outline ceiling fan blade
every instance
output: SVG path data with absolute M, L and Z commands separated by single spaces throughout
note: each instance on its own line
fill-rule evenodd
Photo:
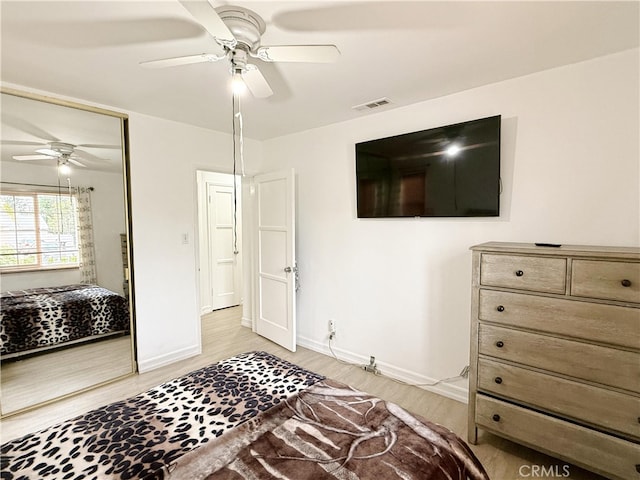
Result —
M 214 62 L 226 58 L 223 56 L 207 53 L 202 53 L 202 54 L 169 58 L 140 62 L 139 65 L 146 68 L 161 68 L 207 62 Z
M 38 160 L 49 160 L 53 157 L 46 155 L 16 155 L 12 157 L 15 160 L 23 161 Z
M 22 118 L 3 112 L 2 115 L 2 123 L 29 134 L 37 138 L 48 141 L 60 141 L 55 136 L 34 124 Z
M 1 139 L 0 144 L 5 145 L 16 145 L 35 146 L 39 146 L 44 145 L 46 144 L 41 142 L 23 141 L 2 140 Z
M 209 1 L 197 1 L 179 0 L 182 5 L 220 44 L 231 48 L 235 47 L 237 42 L 234 36 L 215 10 L 213 4 Z
M 243 80 L 255 98 L 265 98 L 273 95 L 273 92 L 267 81 L 258 68 L 252 64 L 247 64 L 245 70 L 242 75 Z
M 74 158 L 91 162 L 92 161 L 105 162 L 109 161 L 104 158 L 95 155 L 83 150 L 76 149 L 72 158 Z
M 279 46 L 265 46 L 259 47 L 253 56 L 267 62 L 299 62 L 322 63 L 331 63 L 337 61 L 340 56 L 338 48 L 334 45 L 283 45 Z
M 95 144 L 79 144 L 75 146 L 77 147 L 90 148 L 111 149 L 120 149 L 123 147 L 120 145 L 115 145 Z
M 57 151 L 53 150 L 49 148 L 44 148 L 40 149 L 36 150 L 37 153 L 51 157 L 60 157 L 61 153 Z
M 85 167 L 87 166 L 73 158 L 69 158 L 68 161 L 73 164 L 80 167 Z

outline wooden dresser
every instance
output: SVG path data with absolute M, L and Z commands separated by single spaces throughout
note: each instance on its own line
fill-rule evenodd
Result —
M 515 441 L 611 478 L 640 479 L 640 248 L 579 246 L 541 247 L 529 244 L 491 242 L 472 247 L 473 267 L 469 393 L 469 442 L 475 445 L 479 428 Z

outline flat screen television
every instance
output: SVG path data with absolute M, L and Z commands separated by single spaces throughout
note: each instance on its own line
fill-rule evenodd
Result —
M 355 147 L 357 190 L 357 217 L 362 218 L 393 217 L 487 217 L 499 215 L 500 179 L 500 145 L 501 115 L 489 117 L 441 127 L 358 143 Z

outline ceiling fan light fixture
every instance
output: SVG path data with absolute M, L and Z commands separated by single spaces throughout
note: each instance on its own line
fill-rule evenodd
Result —
M 238 95 L 242 95 L 246 91 L 247 87 L 242 77 L 242 69 L 234 69 L 232 76 L 231 86 L 233 94 Z
M 453 143 L 445 151 L 448 157 L 454 157 L 461 151 L 461 147 L 457 143 Z
M 71 167 L 69 166 L 67 162 L 64 162 L 60 161 L 58 167 L 58 172 L 62 175 L 67 176 L 65 175 L 70 175 L 72 171 Z

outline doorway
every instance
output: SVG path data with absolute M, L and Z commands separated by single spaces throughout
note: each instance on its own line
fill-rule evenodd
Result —
M 203 314 L 241 304 L 243 299 L 242 292 L 242 231 L 241 184 L 240 177 L 225 173 L 202 171 L 197 171 L 199 257 L 200 311 Z
M 296 316 L 295 297 L 297 281 L 297 267 L 295 251 L 295 171 L 290 169 L 243 178 L 224 173 L 197 171 L 198 217 L 198 245 L 199 291 L 201 315 L 225 308 L 242 304 L 243 310 L 242 325 L 292 351 L 296 348 Z M 243 229 L 247 234 L 243 243 Z

